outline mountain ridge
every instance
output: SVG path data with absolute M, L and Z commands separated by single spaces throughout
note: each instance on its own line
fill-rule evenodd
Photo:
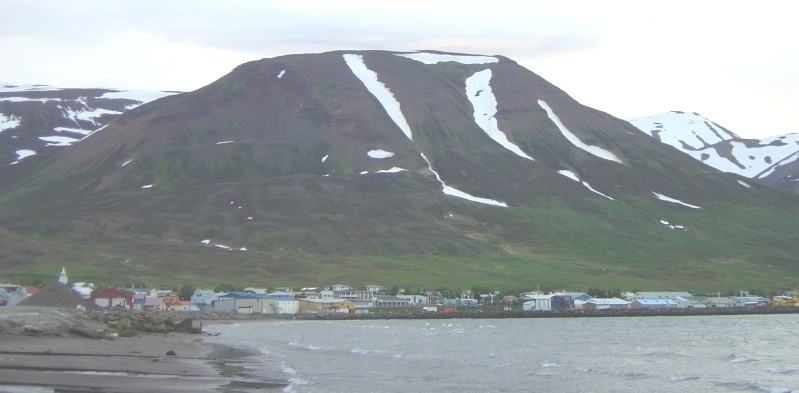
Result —
M 795 193 L 799 193 L 799 134 L 778 135 L 760 139 L 751 139 L 743 138 L 694 112 L 673 111 L 656 115 L 627 119 L 642 131 L 665 144 L 672 146 L 694 158 L 724 172 L 733 173 Z

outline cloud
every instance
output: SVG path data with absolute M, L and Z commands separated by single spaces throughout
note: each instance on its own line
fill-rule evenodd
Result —
M 11 83 L 40 83 L 70 87 L 84 86 L 192 90 L 215 80 L 243 62 L 279 55 L 349 49 L 419 50 L 426 49 L 468 53 L 504 55 L 551 81 L 585 104 L 618 116 L 642 116 L 675 109 L 697 111 L 742 135 L 755 127 L 771 129 L 771 134 L 796 131 L 788 109 L 799 104 L 799 48 L 799 24 L 794 23 L 792 3 L 768 3 L 754 7 L 746 3 L 713 0 L 699 1 L 676 0 L 661 4 L 636 0 L 548 2 L 509 0 L 490 4 L 474 0 L 408 0 L 398 3 L 351 0 L 333 1 L 291 0 L 243 0 L 231 4 L 208 0 L 111 2 L 99 0 L 46 1 L 42 0 L 4 0 L 0 31 L 0 77 Z

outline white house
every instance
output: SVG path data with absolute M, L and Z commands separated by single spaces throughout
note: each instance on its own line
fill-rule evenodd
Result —
M 410 304 L 412 305 L 416 305 L 427 304 L 428 302 L 428 297 L 423 295 L 398 295 L 395 297 L 402 299 L 407 299 Z
M 283 292 L 273 292 L 266 295 L 263 312 L 267 314 L 299 314 L 299 301 L 291 294 Z
M 671 299 L 651 299 L 646 298 L 642 299 L 638 299 L 634 300 L 631 304 L 631 308 L 677 308 L 678 305 L 677 302 Z
M 582 309 L 594 310 L 623 309 L 630 308 L 630 302 L 622 299 L 616 298 L 591 298 L 593 299 L 586 300 L 583 305 Z
M 201 309 L 206 308 L 210 308 L 215 300 L 216 300 L 222 295 L 226 294 L 226 292 L 215 292 L 210 289 L 199 289 L 201 290 L 196 290 L 190 299 L 193 302 Z
M 632 301 L 640 299 L 673 299 L 680 298 L 689 299 L 693 296 L 687 292 L 638 292 L 636 293 L 625 293 L 624 295 L 625 299 L 632 302 Z

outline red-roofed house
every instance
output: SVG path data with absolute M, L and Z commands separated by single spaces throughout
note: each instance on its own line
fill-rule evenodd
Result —
M 133 305 L 133 299 L 135 294 L 131 291 L 115 289 L 105 289 L 107 290 L 93 291 L 89 299 L 102 308 L 118 308 L 131 309 Z

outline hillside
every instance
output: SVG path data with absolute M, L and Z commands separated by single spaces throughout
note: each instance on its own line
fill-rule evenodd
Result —
M 196 91 L 165 97 L 122 113 L 100 131 L 45 158 L 4 167 L 0 175 L 0 224 L 6 232 L 0 263 L 7 276 L 40 277 L 63 265 L 87 281 L 146 282 L 247 283 L 260 286 L 325 284 L 331 282 L 396 284 L 421 287 L 489 285 L 502 287 L 540 285 L 576 288 L 592 286 L 705 289 L 790 286 L 799 257 L 794 252 L 799 235 L 795 227 L 799 202 L 795 196 L 704 165 L 640 132 L 627 122 L 579 104 L 560 89 L 506 57 L 425 52 L 403 53 L 360 51 L 285 56 L 245 63 L 215 82 Z

